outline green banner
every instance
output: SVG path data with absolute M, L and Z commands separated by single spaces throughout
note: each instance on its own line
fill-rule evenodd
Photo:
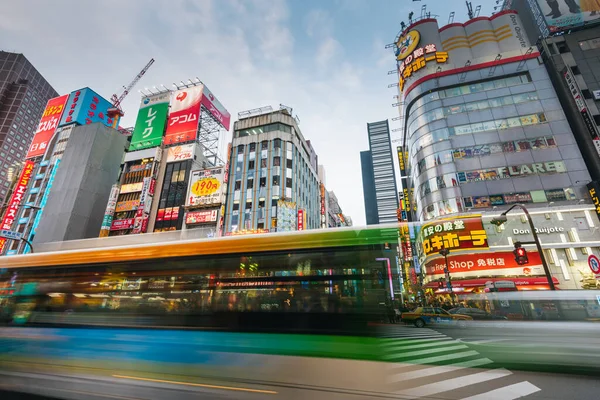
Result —
M 143 98 L 141 102 L 139 111 L 129 150 L 131 151 L 160 146 L 163 135 L 168 112 L 170 97 L 170 93 L 167 92 Z

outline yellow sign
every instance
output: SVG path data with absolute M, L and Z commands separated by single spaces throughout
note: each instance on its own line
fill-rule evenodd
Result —
M 411 201 L 410 201 L 408 188 L 404 188 L 403 191 L 404 197 L 403 201 L 404 205 L 404 210 L 408 212 L 410 211 L 411 205 Z
M 115 212 L 119 212 L 128 211 L 136 209 L 139 205 L 139 200 L 133 200 L 129 201 L 126 201 L 120 202 L 116 204 Z
M 141 192 L 143 187 L 143 182 L 139 182 L 137 183 L 125 184 L 121 186 L 120 194 L 121 192 L 121 194 L 137 192 Z
M 415 30 L 411 30 L 404 35 L 400 37 L 396 45 L 397 48 L 396 51 L 397 60 L 402 60 L 404 59 L 413 52 L 419 43 L 420 39 L 420 33 Z
M 435 45 L 431 45 L 430 50 L 434 51 L 427 54 L 427 45 L 423 51 L 423 47 L 415 50 L 414 54 L 419 54 L 418 57 L 411 55 L 404 60 L 398 67 L 399 79 L 399 90 L 403 92 L 405 80 L 413 75 L 412 74 L 425 67 L 427 62 L 431 61 L 435 61 L 438 63 L 446 63 L 448 59 L 448 52 L 437 52 Z
M 437 255 L 441 249 L 453 250 L 488 249 L 487 234 L 483 226 L 482 220 L 480 216 L 466 216 L 439 220 L 427 223 L 423 225 L 417 239 L 417 244 L 419 247 L 419 252 L 422 256 Z
M 206 177 L 208 178 L 203 178 L 195 182 L 192 186 L 191 191 L 194 195 L 199 196 L 208 196 L 216 192 L 221 186 L 220 182 L 217 178 L 213 177 Z

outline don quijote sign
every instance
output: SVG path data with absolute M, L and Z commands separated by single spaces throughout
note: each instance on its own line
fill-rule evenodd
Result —
M 549 227 L 535 228 L 535 232 L 538 234 L 546 234 L 561 233 L 566 231 L 563 227 L 553 226 L 555 227 Z M 531 230 L 527 229 L 516 229 L 516 228 L 511 231 L 515 235 L 520 235 L 531 234 Z

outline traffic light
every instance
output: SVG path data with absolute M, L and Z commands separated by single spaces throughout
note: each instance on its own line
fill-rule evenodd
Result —
M 526 250 L 522 247 L 521 247 L 520 243 L 515 243 L 515 249 L 513 252 L 516 261 L 518 265 L 522 265 L 530 263 L 529 262 Z

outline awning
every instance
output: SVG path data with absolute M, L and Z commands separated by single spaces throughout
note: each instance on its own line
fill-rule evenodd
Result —
M 524 278 L 484 278 L 460 280 L 452 280 L 452 288 L 485 287 L 487 282 L 504 281 L 509 281 L 514 282 L 516 286 L 545 285 L 549 284 L 546 277 L 528 277 Z M 437 281 L 431 281 L 424 285 L 425 288 L 432 288 L 437 289 L 439 282 Z M 553 281 L 555 285 L 560 284 L 556 277 L 552 277 Z

